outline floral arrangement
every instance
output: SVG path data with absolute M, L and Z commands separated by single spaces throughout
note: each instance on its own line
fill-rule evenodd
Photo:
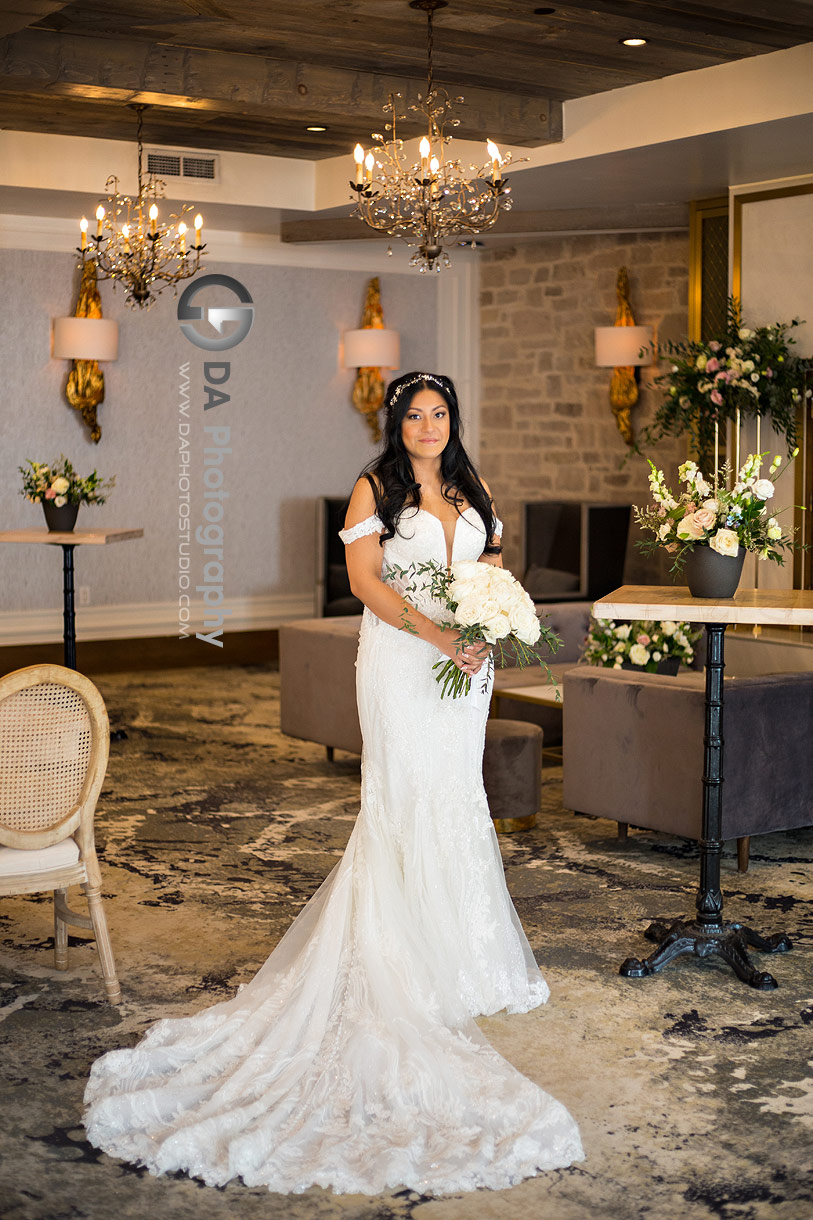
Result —
M 70 461 L 61 454 L 59 462 L 48 464 L 27 461 L 27 467 L 18 468 L 23 477 L 22 495 L 32 502 L 52 501 L 57 508 L 68 504 L 104 504 L 115 483 L 115 476 L 105 481 L 100 478 L 95 470 L 87 477 L 79 477 Z
M 640 620 L 617 625 L 614 621 L 591 618 L 582 658 L 589 664 L 620 670 L 625 662 L 642 668 L 649 672 L 657 672 L 661 661 L 675 659 L 688 666 L 694 658 L 694 648 L 702 634 L 701 630 L 693 631 L 687 623 L 666 620 L 661 622 Z
M 679 467 L 679 477 L 686 489 L 676 496 L 666 485 L 663 471 L 657 469 L 651 461 L 649 481 L 653 504 L 643 509 L 634 506 L 635 517 L 639 526 L 653 536 L 638 543 L 647 554 L 661 547 L 675 556 L 672 573 L 680 572 L 688 554 L 695 545 L 707 545 L 722 556 L 737 557 L 741 548 L 757 555 L 760 560 L 771 560 L 781 565 L 785 562 L 781 550 L 795 546 L 793 537 L 785 534 L 776 517 L 769 515 L 767 503 L 775 493 L 773 477 L 783 462 L 781 456 L 775 456 L 769 470 L 769 478 L 760 477 L 762 460 L 767 454 L 750 454 L 737 475 L 732 487 L 726 487 L 732 473 L 727 464 L 721 468 L 716 486 L 711 485 L 691 460 Z
M 531 663 L 538 663 L 551 674 L 538 649 L 544 645 L 546 656 L 560 648 L 561 640 L 539 620 L 532 600 L 522 586 L 507 569 L 472 560 L 454 562 L 449 569 L 431 561 L 404 569 L 394 565 L 385 575 L 385 579 L 397 582 L 404 595 L 413 594 L 421 601 L 427 597 L 440 604 L 449 615 L 448 621 L 440 622 L 441 630 L 455 629 L 461 637 L 461 648 L 473 644 L 486 644 L 494 647 L 488 661 L 484 690 L 494 664 L 504 667 L 511 656 L 520 669 Z M 462 672 L 452 659 L 435 662 L 436 679 L 441 685 L 441 698 L 448 694 L 455 698 L 470 691 L 471 677 Z M 402 628 L 413 634 L 418 634 L 410 621 L 408 605 L 402 615 Z
M 661 344 L 661 350 L 671 362 L 669 371 L 655 378 L 654 385 L 666 393 L 651 425 L 642 432 L 638 446 L 653 445 L 668 436 L 690 434 L 693 449 L 699 460 L 704 462 L 714 449 L 715 426 L 737 418 L 738 411 L 742 418 L 770 415 L 773 427 L 787 437 L 788 453 L 796 446 L 796 411 L 803 398 L 811 399 L 813 390 L 805 387 L 805 373 L 810 363 L 794 355 L 790 349 L 796 342 L 789 333 L 801 324 L 800 319 L 751 329 L 741 324 L 739 304 L 731 297 L 727 310 L 726 335 L 710 341 Z

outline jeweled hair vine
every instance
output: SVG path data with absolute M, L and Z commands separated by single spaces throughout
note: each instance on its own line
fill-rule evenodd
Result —
M 422 373 L 400 384 L 390 398 L 390 406 L 395 404 L 403 391 L 412 386 L 423 382 L 436 384 L 443 389 L 445 388 L 445 383 L 435 375 Z

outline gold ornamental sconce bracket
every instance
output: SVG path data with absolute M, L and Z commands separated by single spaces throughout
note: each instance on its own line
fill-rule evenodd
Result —
M 94 443 L 98 443 L 101 438 L 101 426 L 98 421 L 97 412 L 105 396 L 104 375 L 100 367 L 100 362 L 116 360 L 118 355 L 118 323 L 102 317 L 101 300 L 97 286 L 96 265 L 91 258 L 82 265 L 82 278 L 74 315 L 53 320 L 53 354 L 54 359 L 68 359 L 72 362 L 65 389 L 65 396 L 69 405 L 80 413 Z
M 595 328 L 595 362 L 598 367 L 609 367 L 613 369 L 609 390 L 609 401 L 619 432 L 628 446 L 634 445 L 634 432 L 632 422 L 632 410 L 639 398 L 640 367 L 654 363 L 653 338 L 653 327 L 636 325 L 631 303 L 627 267 L 620 267 L 616 280 L 617 302 L 615 325 Z
M 345 332 L 343 338 L 342 367 L 357 370 L 351 397 L 352 405 L 366 418 L 373 440 L 377 443 L 381 438 L 379 415 L 386 391 L 386 385 L 382 374 L 383 370 L 391 370 L 400 367 L 400 337 L 398 332 L 386 329 L 384 325 L 379 277 L 369 280 L 360 329 Z

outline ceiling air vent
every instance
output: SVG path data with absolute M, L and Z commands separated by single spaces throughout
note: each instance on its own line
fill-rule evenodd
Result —
M 164 150 L 147 150 L 147 172 L 162 178 L 172 178 L 217 181 L 217 157 L 183 152 L 168 152 Z
M 183 177 L 212 180 L 216 180 L 216 157 L 190 156 L 184 155 L 183 160 Z

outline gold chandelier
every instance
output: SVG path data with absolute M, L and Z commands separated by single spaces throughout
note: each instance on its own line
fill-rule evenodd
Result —
M 425 119 L 428 133 L 419 142 L 419 161 L 408 165 L 404 156 L 404 141 L 397 136 L 396 124 L 409 116 L 398 112 L 401 93 L 391 94 L 383 109 L 390 118 L 385 127 L 387 136 L 372 132 L 373 146 L 367 151 L 358 143 L 354 149 L 355 181 L 350 183 L 356 205 L 353 213 L 372 229 L 404 240 L 408 246 L 417 246 L 410 262 L 422 272 L 450 265 L 443 243 L 450 237 L 479 234 L 493 225 L 500 212 L 511 208 L 510 188 L 502 171 L 512 160 L 510 152 L 503 157 L 494 142 L 487 140 L 488 161 L 481 167 L 470 165 L 466 172 L 458 159 L 446 158 L 446 147 L 452 139 L 448 129 L 459 126 L 460 120 L 453 116 L 453 103 L 446 90 L 433 82 L 433 18 L 435 10 L 447 6 L 447 0 L 410 0 L 410 7 L 427 12 L 427 90 L 409 110 Z M 455 103 L 464 103 L 463 97 L 456 97 Z
M 200 257 L 205 248 L 202 238 L 203 219 L 199 212 L 194 219 L 194 240 L 185 219 L 194 209 L 194 205 L 183 204 L 179 213 L 170 215 L 167 222 L 158 222 L 158 201 L 164 198 L 165 183 L 151 174 L 144 178 L 142 172 L 143 150 L 142 136 L 144 104 L 134 104 L 131 108 L 137 112 L 138 192 L 135 198 L 119 193 L 119 181 L 115 175 L 106 181 L 107 205 L 100 203 L 96 211 L 96 234 L 88 235 L 88 218 L 80 220 L 80 252 L 83 266 L 89 258 L 95 261 L 98 279 L 120 282 L 126 291 L 126 300 L 131 307 L 148 308 L 165 287 L 191 277 L 200 269 Z

